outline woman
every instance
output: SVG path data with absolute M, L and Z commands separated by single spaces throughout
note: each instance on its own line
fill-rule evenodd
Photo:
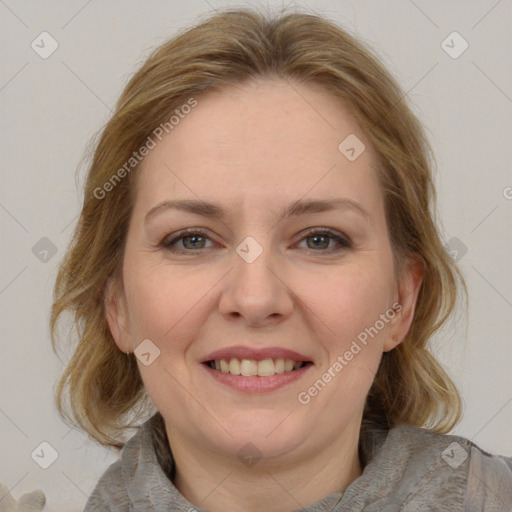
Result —
M 446 434 L 460 419 L 460 399 L 455 386 L 427 349 L 429 338 L 443 325 L 455 307 L 458 283 L 465 292 L 463 279 L 441 244 L 433 218 L 434 200 L 429 147 L 421 126 L 404 101 L 403 93 L 375 57 L 342 29 L 320 17 L 295 12 L 272 19 L 249 9 L 218 13 L 157 48 L 126 86 L 97 146 L 87 180 L 82 214 L 57 279 L 51 322 L 54 335 L 59 316 L 67 309 L 74 313 L 79 335 L 78 346 L 58 386 L 57 403 L 66 418 L 63 399 L 69 391 L 74 421 L 102 444 L 122 447 L 121 431 L 153 406 L 157 411 L 124 446 L 120 459 L 107 470 L 86 503 L 85 511 L 206 510 L 292 511 L 509 510 L 512 505 L 512 459 L 484 452 L 467 439 Z

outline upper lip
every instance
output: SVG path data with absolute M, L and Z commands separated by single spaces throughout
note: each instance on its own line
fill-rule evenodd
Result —
M 278 347 L 254 348 L 242 346 L 233 346 L 217 350 L 202 358 L 200 362 L 203 363 L 214 360 L 219 360 L 224 359 L 228 360 L 232 358 L 257 360 L 258 361 L 266 359 L 277 359 L 281 358 L 286 359 L 290 359 L 296 362 L 306 362 L 311 361 L 311 359 L 295 351 Z

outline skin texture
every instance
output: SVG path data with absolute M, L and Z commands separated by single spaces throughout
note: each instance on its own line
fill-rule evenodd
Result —
M 405 336 L 411 324 L 422 271 L 411 259 L 399 277 L 395 271 L 379 183 L 377 158 L 370 144 L 348 109 L 321 87 L 276 81 L 261 81 L 199 95 L 197 107 L 144 159 L 138 172 L 137 195 L 129 229 L 121 276 L 109 288 L 107 302 L 109 325 L 120 350 L 132 351 L 145 339 L 151 339 L 161 353 L 149 367 L 137 362 L 148 393 L 163 417 L 177 467 L 175 485 L 191 503 L 214 512 L 224 510 L 296 510 L 344 488 L 362 473 L 357 451 L 363 405 L 384 351 L 392 350 Z M 269 393 L 243 393 L 219 383 L 201 366 L 200 359 L 218 349 L 235 345 L 289 348 L 307 356 L 314 363 L 299 380 Z M 397 301 L 402 308 L 307 405 L 298 401 L 299 393 L 307 390 L 348 350 L 358 334 L 374 324 Z M 280 209 L 299 199 L 331 199 L 341 197 L 357 202 L 368 216 L 347 208 L 278 220 Z M 223 220 L 161 207 L 145 222 L 145 214 L 160 202 L 188 198 L 216 202 L 228 211 Z M 178 240 L 173 246 L 187 253 L 177 255 L 159 244 L 185 228 L 202 228 L 208 238 Z M 349 134 L 355 134 L 367 149 L 352 163 L 337 148 Z M 235 252 L 238 245 L 250 235 L 264 250 L 251 264 Z M 328 228 L 351 241 L 351 247 L 340 247 L 335 239 L 307 237 L 310 228 Z M 250 441 L 262 457 L 251 467 L 241 462 L 237 454 Z

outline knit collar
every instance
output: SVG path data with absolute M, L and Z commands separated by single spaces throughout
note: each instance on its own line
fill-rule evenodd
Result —
M 170 480 L 173 481 L 175 477 L 175 466 L 165 426 L 164 419 L 158 411 L 150 420 L 152 428 L 150 429 L 152 442 L 159 465 Z M 383 443 L 388 433 L 388 429 L 374 427 L 370 430 L 364 423 L 361 429 L 358 449 L 362 468 L 363 469 L 368 461 L 373 457 L 375 449 Z
M 451 468 L 440 455 L 455 440 L 469 453 L 471 443 L 463 438 L 432 433 L 409 425 L 403 424 L 386 431 L 372 430 L 362 431 L 359 447 L 361 459 L 364 464 L 362 475 L 356 479 L 342 492 L 336 492 L 294 512 L 355 512 L 373 510 L 384 512 L 397 511 L 404 504 L 410 505 L 409 510 L 428 510 L 432 503 L 436 503 L 436 512 L 463 510 L 469 460 L 464 461 L 458 468 Z M 188 501 L 174 486 L 174 463 L 168 441 L 164 421 L 159 412 L 142 425 L 137 434 L 126 443 L 121 456 L 123 475 L 127 491 L 135 509 L 139 512 L 190 511 L 207 512 Z
M 151 419 L 152 428 L 150 429 L 152 446 L 153 446 L 158 463 L 163 472 L 170 481 L 174 481 L 175 475 L 175 466 L 163 418 L 160 413 L 156 413 Z M 327 496 L 316 502 L 314 508 L 308 507 L 302 509 L 296 512 L 323 511 L 332 510 L 341 499 L 344 493 L 340 492 L 336 492 Z M 203 511 L 195 506 L 196 511 Z

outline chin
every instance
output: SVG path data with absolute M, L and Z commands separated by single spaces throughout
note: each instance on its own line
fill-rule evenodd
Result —
M 247 452 L 250 457 L 252 450 L 261 457 L 270 458 L 280 457 L 301 446 L 308 438 L 306 426 L 293 413 L 289 414 L 292 408 L 283 408 L 268 410 L 257 409 L 253 411 L 245 411 L 236 414 L 224 416 L 225 420 L 224 426 L 229 434 L 223 432 L 222 440 L 217 440 L 214 444 L 218 447 L 233 453 L 239 458 Z

